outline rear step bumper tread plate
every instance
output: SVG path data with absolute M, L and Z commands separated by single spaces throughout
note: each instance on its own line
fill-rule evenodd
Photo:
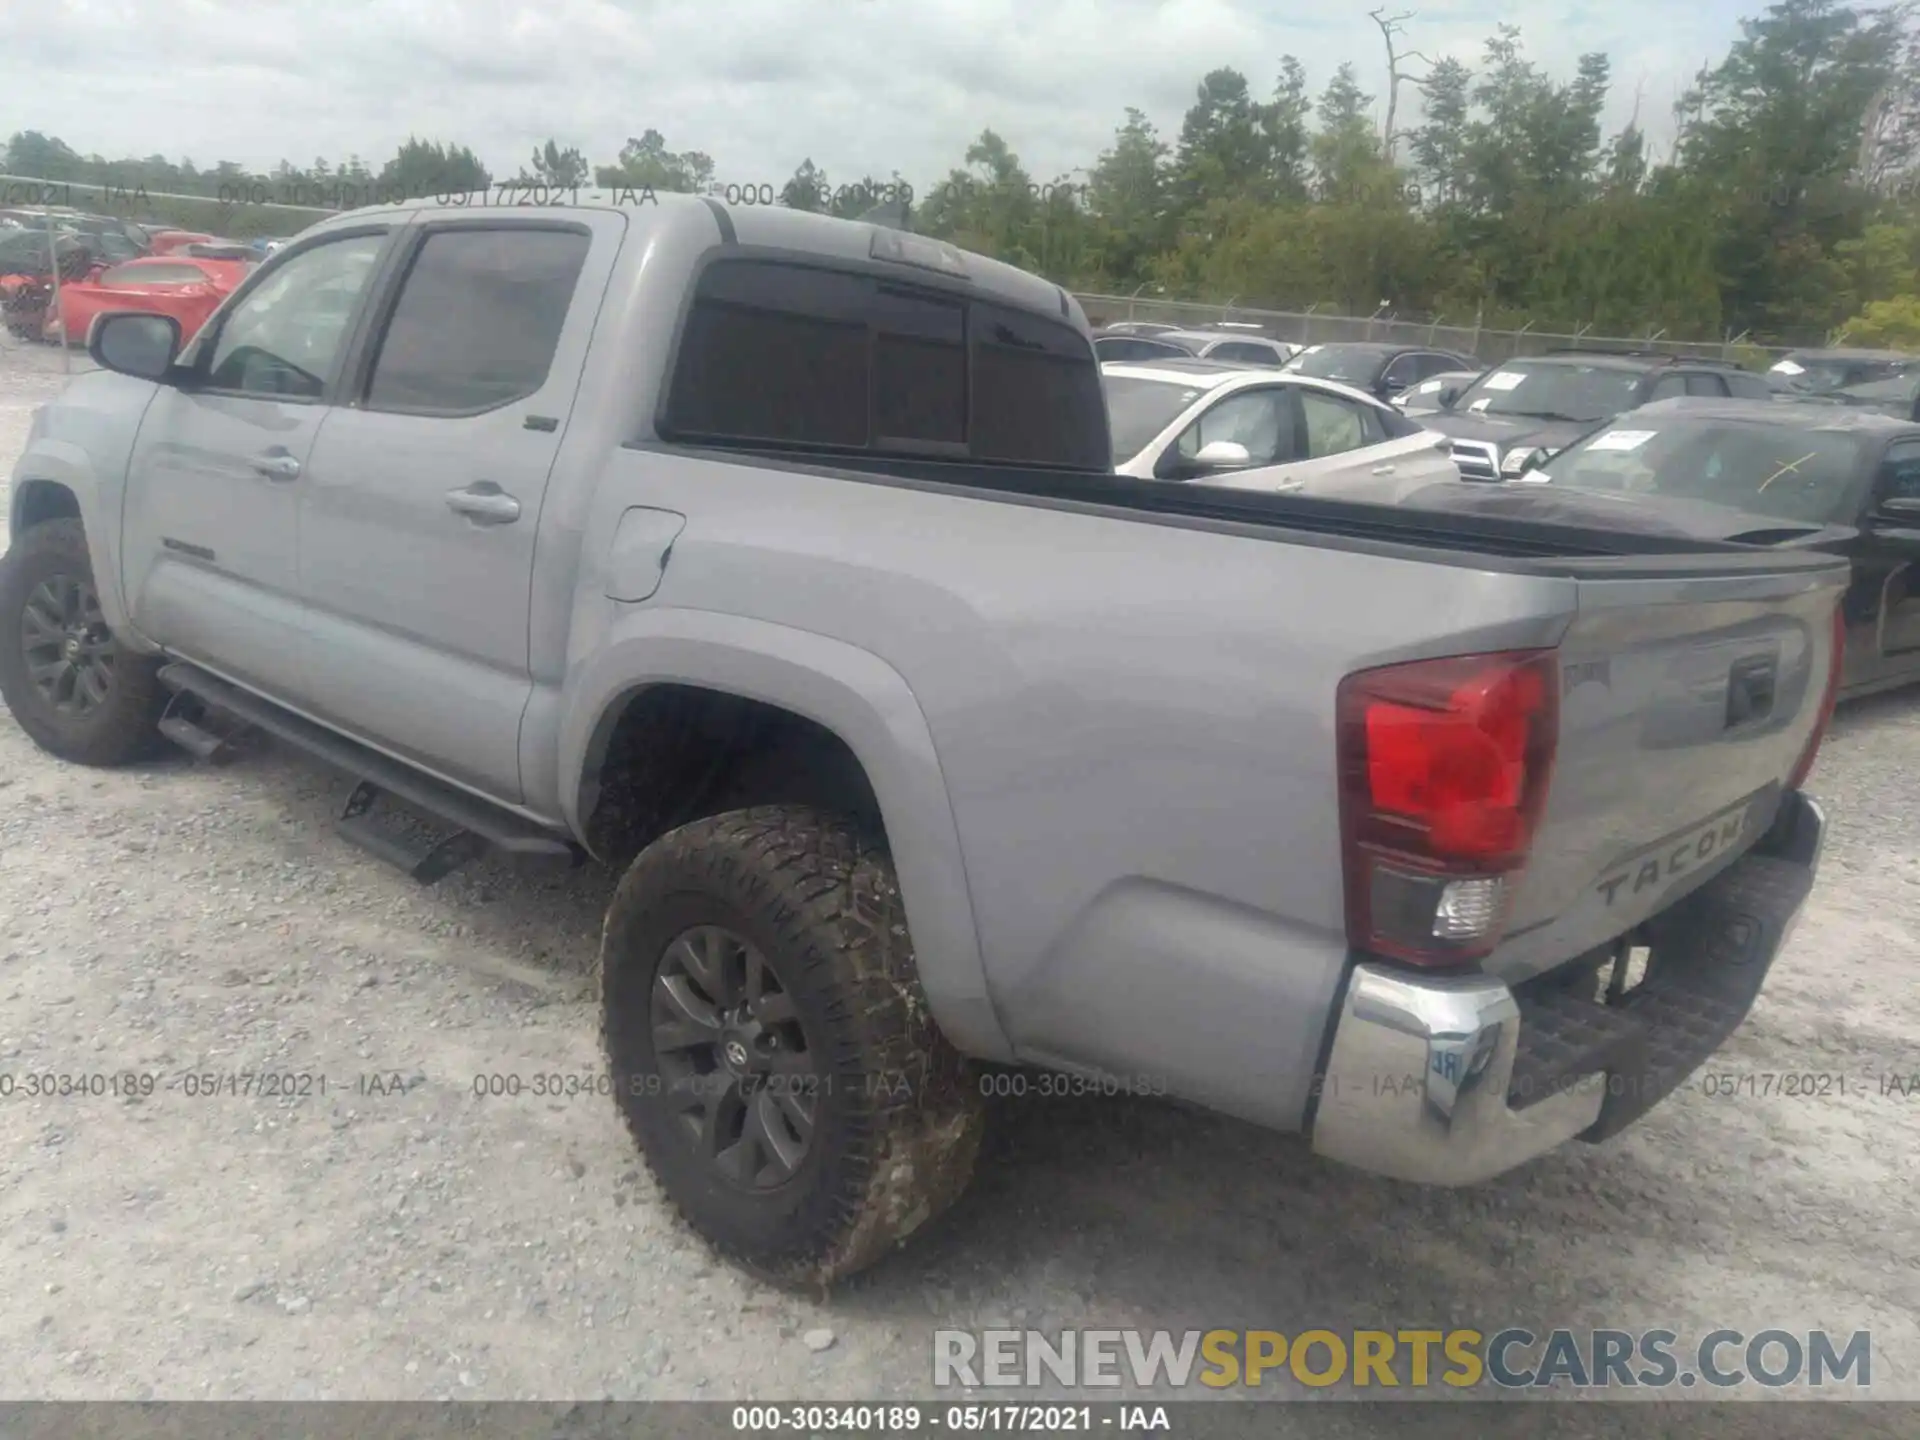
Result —
M 1605 1082 L 1605 1096 L 1598 1118 L 1579 1138 L 1593 1143 L 1612 1137 L 1652 1109 L 1720 1048 L 1745 1019 L 1814 881 L 1808 866 L 1768 855 L 1752 854 L 1648 925 L 1647 978 L 1611 1006 L 1562 989 L 1516 996 L 1523 1022 L 1507 1103 L 1520 1110 L 1570 1085 Z

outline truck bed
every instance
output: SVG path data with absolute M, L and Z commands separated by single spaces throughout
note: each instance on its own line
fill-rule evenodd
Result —
M 1295 1125 L 1304 1111 L 1321 1024 L 1353 959 L 1343 907 L 1334 695 L 1354 671 L 1435 657 L 1509 650 L 1552 650 L 1562 675 L 1556 767 L 1507 938 L 1482 967 L 1516 985 L 1627 932 L 1709 879 L 1759 839 L 1816 724 L 1844 561 L 1802 553 L 1066 472 L 921 460 L 880 462 L 639 443 L 619 454 L 608 493 L 688 515 L 659 592 L 633 615 L 748 614 L 794 637 L 829 636 L 890 666 L 924 712 L 951 802 L 992 1005 L 1021 1059 L 1167 1078 L 1179 1094 L 1268 1124 Z M 1688 874 L 1622 888 L 1604 905 L 1597 889 L 1646 850 L 1738 812 L 1739 838 Z M 1727 674 L 1758 654 L 1773 657 L 1776 705 L 1764 720 L 1727 732 Z
M 1765 547 L 1678 535 L 1647 533 L 1504 515 L 1458 513 L 1143 479 L 1123 475 L 1065 469 L 840 455 L 800 460 L 790 451 L 695 447 L 634 441 L 626 448 L 726 460 L 751 459 L 755 465 L 1009 503 L 1083 510 L 1087 513 L 1310 544 L 1536 575 L 1679 575 L 1698 570 L 1722 576 L 1751 572 L 1779 573 L 1833 569 L 1832 559 L 1815 556 L 1793 557 Z

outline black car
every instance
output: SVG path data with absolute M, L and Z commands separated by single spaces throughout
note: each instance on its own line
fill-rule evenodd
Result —
M 1920 364 L 1912 369 L 1883 379 L 1845 386 L 1813 397 L 1826 402 L 1876 410 L 1894 417 L 1920 423 Z
M 1464 479 L 1492 482 L 1515 477 L 1616 415 L 1643 405 L 1679 396 L 1767 399 L 1774 394 L 1766 379 L 1729 362 L 1614 351 L 1556 351 L 1509 361 L 1491 369 L 1458 394 L 1445 411 L 1422 417 L 1425 425 L 1454 438 L 1453 455 Z
M 1766 372 L 1776 391 L 1790 396 L 1805 394 L 1823 395 L 1891 379 L 1920 371 L 1920 355 L 1892 350 L 1829 348 L 1790 351 Z
M 1451 482 L 1408 494 L 1399 503 L 1456 511 L 1522 514 L 1572 525 L 1742 543 L 1804 547 L 1844 555 L 1852 561 L 1853 579 L 1841 606 L 1846 630 L 1840 694 L 1849 698 L 1920 681 L 1920 424 L 1865 409 L 1802 401 L 1679 398 L 1660 402 L 1620 416 L 1571 445 L 1518 483 L 1491 487 Z
M 1460 353 L 1398 342 L 1343 342 L 1310 346 L 1287 362 L 1284 368 L 1314 378 L 1330 380 L 1369 392 L 1388 402 L 1420 382 L 1441 373 L 1480 370 L 1480 362 Z

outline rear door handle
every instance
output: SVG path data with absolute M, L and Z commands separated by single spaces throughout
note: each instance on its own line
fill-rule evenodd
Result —
M 256 472 L 273 481 L 290 481 L 298 478 L 302 471 L 301 463 L 294 455 L 282 449 L 274 449 L 255 457 L 251 464 Z
M 446 496 L 447 503 L 451 509 L 468 517 L 477 523 L 495 525 L 512 523 L 520 517 L 521 507 L 517 499 L 503 492 L 493 482 L 483 481 L 468 488 L 449 491 Z

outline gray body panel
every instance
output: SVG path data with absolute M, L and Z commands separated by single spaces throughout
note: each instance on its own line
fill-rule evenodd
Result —
M 1610 667 L 1610 682 L 1568 692 L 1560 764 L 1515 935 L 1490 964 L 1510 976 L 1558 962 L 1628 924 L 1633 899 L 1597 918 L 1583 896 L 1626 856 L 1747 796 L 1777 791 L 1810 731 L 1829 646 L 1817 618 L 1846 572 L 1819 557 L 1718 555 L 1532 562 L 1258 526 L 1201 522 L 658 445 L 653 416 L 691 274 L 724 229 L 701 201 L 664 198 L 625 212 L 624 238 L 608 233 L 614 209 L 579 208 L 597 230 L 589 273 L 604 262 L 604 304 L 575 301 L 548 393 L 489 418 L 438 421 L 337 411 L 324 419 L 297 506 L 293 569 L 252 589 L 226 582 L 160 610 L 141 638 L 244 681 L 253 654 L 224 653 L 261 622 L 225 610 L 287 605 L 305 639 L 304 678 L 249 682 L 269 697 L 478 794 L 580 834 L 614 706 L 649 683 L 696 684 L 781 705 L 834 729 L 865 766 L 884 817 L 930 1004 L 947 1035 L 970 1054 L 1163 1079 L 1175 1093 L 1275 1127 L 1298 1127 L 1348 968 L 1333 719 L 1336 684 L 1354 670 L 1416 657 L 1565 645 L 1569 664 Z M 15 479 L 79 474 L 97 554 L 117 544 L 124 461 L 155 387 L 104 374 L 77 381 Z M 1761 646 L 1779 654 L 1782 702 L 1768 731 L 1729 742 L 1712 723 L 1728 664 Z M 864 261 L 869 230 L 788 211 L 733 212 L 738 241 Z M 1048 282 L 972 257 L 976 284 L 998 298 L 1087 327 L 1076 305 Z M 478 533 L 440 497 L 491 475 L 523 501 L 519 522 Z M 128 533 L 130 578 L 158 565 L 153 525 Z M 532 410 L 564 419 L 551 435 L 512 429 Z

